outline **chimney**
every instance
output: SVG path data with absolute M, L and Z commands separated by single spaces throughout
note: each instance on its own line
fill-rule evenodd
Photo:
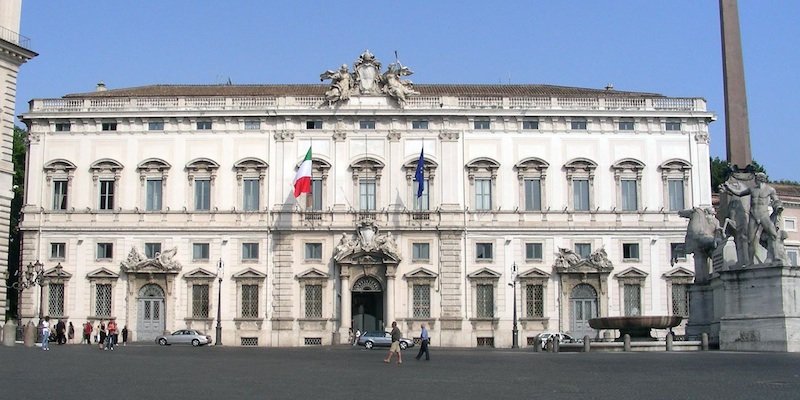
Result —
M 96 92 L 102 92 L 107 91 L 106 85 L 101 81 L 99 83 L 98 81 L 96 88 Z

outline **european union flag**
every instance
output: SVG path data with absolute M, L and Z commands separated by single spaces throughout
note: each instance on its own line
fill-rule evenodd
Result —
M 416 197 L 419 198 L 422 196 L 424 188 L 424 147 L 423 147 L 420 154 L 417 165 L 415 173 L 414 181 L 418 183 L 417 193 Z

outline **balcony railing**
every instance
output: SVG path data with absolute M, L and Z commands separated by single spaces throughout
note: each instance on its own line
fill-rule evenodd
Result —
M 30 49 L 30 39 L 16 32 L 10 30 L 1 26 L 0 27 L 0 39 L 4 40 L 26 49 Z

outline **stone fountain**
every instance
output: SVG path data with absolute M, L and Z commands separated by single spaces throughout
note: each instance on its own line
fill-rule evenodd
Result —
M 625 334 L 629 334 L 632 341 L 650 341 L 657 340 L 651 334 L 651 329 L 668 329 L 676 326 L 680 324 L 683 318 L 680 316 L 621 316 L 617 317 L 608 317 L 594 318 L 589 320 L 590 327 L 594 329 L 613 329 L 621 331 L 617 341 L 622 341 Z

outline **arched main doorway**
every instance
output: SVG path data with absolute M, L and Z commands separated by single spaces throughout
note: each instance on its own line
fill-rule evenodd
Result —
M 140 289 L 137 301 L 138 305 L 137 326 L 137 341 L 152 341 L 164 332 L 165 328 L 165 309 L 164 304 L 165 298 L 163 289 L 159 286 L 155 284 L 147 284 Z
M 385 325 L 384 317 L 383 292 L 383 287 L 377 278 L 370 276 L 363 276 L 356 281 L 351 290 L 352 295 L 351 312 L 354 330 L 367 331 L 383 330 Z
M 582 337 L 586 335 L 593 336 L 594 331 L 589 325 L 589 319 L 597 317 L 597 291 L 589 284 L 582 283 L 575 286 L 572 290 L 570 297 L 571 332 L 574 337 Z

